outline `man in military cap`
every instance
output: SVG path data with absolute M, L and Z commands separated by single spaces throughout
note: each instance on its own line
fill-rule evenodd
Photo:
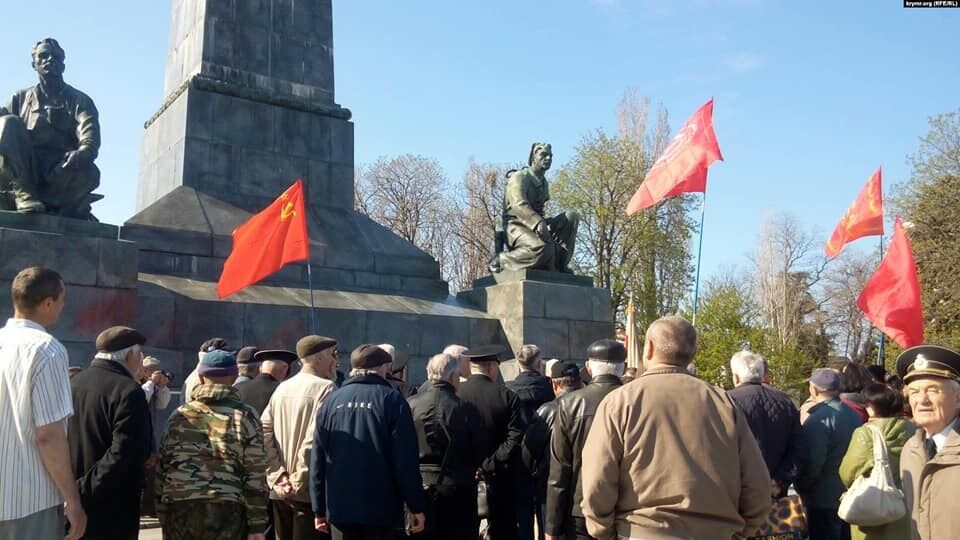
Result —
M 254 356 L 254 361 L 260 363 L 260 373 L 252 380 L 236 385 L 242 401 L 253 407 L 257 411 L 258 415 L 262 414 L 276 389 L 286 378 L 290 370 L 291 364 L 297 361 L 297 354 L 291 351 L 275 349 L 258 351 Z
M 86 538 L 90 540 L 135 540 L 139 533 L 140 502 L 146 461 L 152 450 L 152 439 L 150 415 L 145 393 L 134 377 L 142 368 L 143 354 L 141 348 L 147 339 L 135 329 L 119 326 L 102 331 L 96 339 L 96 354 L 89 367 L 70 380 L 75 413 L 68 422 L 68 437 L 73 465 L 84 509 L 88 517 Z
M 568 393 L 557 399 L 556 413 L 551 441 L 551 454 L 549 478 L 547 484 L 546 525 L 545 531 L 547 540 L 557 540 L 570 538 L 585 539 L 593 538 L 587 532 L 580 504 L 583 499 L 580 474 L 582 450 L 600 402 L 612 391 L 622 385 L 621 380 L 626 364 L 627 350 L 621 342 L 610 339 L 601 339 L 588 346 L 586 366 L 592 377 L 591 383 L 582 389 Z
M 168 540 L 186 540 L 200 537 L 213 540 L 264 540 L 264 532 L 267 522 L 266 505 L 265 456 L 260 421 L 255 410 L 240 401 L 238 391 L 232 385 L 238 373 L 235 357 L 232 353 L 217 349 L 206 354 L 197 368 L 200 381 L 189 402 L 181 406 L 170 418 L 166 435 L 161 443 L 157 474 L 157 508 L 164 538 Z
M 960 372 L 960 354 L 944 347 L 926 345 L 909 348 L 901 354 L 896 363 L 897 372 L 906 384 L 905 391 L 913 413 L 913 420 L 921 429 L 904 445 L 901 455 L 901 476 L 908 509 L 912 517 L 912 538 L 926 540 L 955 538 L 960 530 L 960 499 L 957 495 L 960 484 Z
M 520 402 L 516 394 L 497 382 L 500 358 L 504 350 L 502 346 L 492 345 L 478 347 L 464 351 L 461 355 L 469 360 L 471 373 L 467 380 L 460 385 L 459 396 L 462 401 L 471 405 L 477 410 L 487 437 L 484 460 L 481 466 L 481 475 L 488 488 L 488 532 L 490 540 L 515 539 L 518 535 L 515 502 L 515 484 L 513 460 L 519 451 L 525 429 Z
M 351 372 L 341 388 L 326 398 L 318 412 L 309 468 L 309 488 L 316 529 L 325 532 L 330 531 L 334 540 L 389 540 L 394 538 L 394 529 L 402 520 L 404 503 L 409 508 L 410 514 L 406 525 L 409 533 L 420 533 L 424 527 L 425 499 L 419 470 L 417 437 L 410 408 L 403 396 L 384 379 L 391 368 L 391 359 L 388 353 L 374 344 L 362 344 L 351 353 Z
M 254 355 L 260 350 L 254 346 L 245 346 L 236 353 L 236 357 L 239 371 L 239 375 L 234 385 L 235 386 L 245 382 L 253 380 L 260 372 L 260 363 L 254 359 Z
M 15 93 L 5 108 L 0 106 L 0 209 L 24 212 L 47 212 L 75 218 L 94 220 L 89 204 L 100 197 L 90 195 L 99 184 L 100 172 L 94 163 L 100 146 L 100 131 L 97 108 L 88 96 L 64 82 L 65 52 L 54 38 L 46 38 L 36 43 L 32 51 L 32 64 L 39 77 L 39 84 Z
M 301 369 L 297 374 L 277 385 L 262 415 L 264 438 L 267 455 L 267 480 L 269 488 L 277 540 L 301 540 L 330 538 L 315 528 L 314 517 L 310 505 L 308 472 L 317 412 L 323 402 L 336 388 L 335 383 L 338 348 L 336 339 L 310 334 L 297 341 L 295 356 L 301 361 Z

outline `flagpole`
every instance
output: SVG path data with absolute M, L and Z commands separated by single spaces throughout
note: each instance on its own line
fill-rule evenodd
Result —
M 880 336 L 878 351 L 878 355 L 875 363 L 879 366 L 884 366 L 884 360 L 885 336 L 882 330 L 879 332 Z M 881 234 L 879 239 L 880 253 L 880 260 L 882 264 L 884 254 L 883 235 Z
M 699 289 L 700 281 L 701 257 L 702 253 L 703 233 L 705 210 L 706 189 L 704 190 L 701 205 L 701 215 L 698 246 L 697 261 L 694 295 L 693 316 L 692 325 L 696 326 L 698 310 Z
M 310 325 L 310 332 L 315 335 L 317 331 L 315 323 L 315 316 L 314 291 L 312 281 L 312 266 L 309 256 L 307 259 L 307 268 L 308 286 L 310 294 L 310 315 L 309 319 Z

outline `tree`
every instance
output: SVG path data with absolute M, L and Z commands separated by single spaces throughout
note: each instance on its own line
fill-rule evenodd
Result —
M 574 156 L 558 172 L 551 186 L 551 195 L 557 207 L 580 213 L 580 225 L 573 265 L 578 272 L 594 276 L 596 286 L 610 288 L 614 313 L 621 314 L 630 297 L 634 300 L 638 325 L 644 327 L 661 315 L 677 312 L 692 283 L 690 239 L 696 224 L 688 217 L 692 199 L 681 197 L 669 200 L 639 215 L 627 216 L 625 210 L 627 203 L 664 147 L 669 135 L 666 111 L 660 107 L 654 127 L 649 124 L 649 102 L 638 98 L 635 91 L 628 91 L 619 107 L 621 132 L 615 137 L 600 130 L 585 136 L 577 147 Z
M 833 335 L 837 354 L 862 363 L 872 362 L 873 344 L 876 333 L 856 303 L 866 283 L 877 267 L 880 254 L 873 252 L 864 253 L 856 250 L 847 249 L 831 262 L 825 271 L 823 291 L 825 298 L 826 326 Z
M 955 348 L 960 347 L 960 282 L 957 278 L 960 273 L 960 121 L 960 110 L 935 116 L 929 120 L 930 130 L 921 140 L 917 153 L 908 157 L 913 167 L 910 180 L 901 185 L 893 199 L 893 205 L 903 217 L 913 248 L 919 272 L 925 320 L 925 341 Z
M 438 162 L 434 159 L 412 154 L 406 154 L 392 158 L 382 157 L 369 166 L 360 166 L 355 187 L 356 209 L 431 255 L 439 261 L 442 270 L 446 268 L 451 257 L 453 248 L 451 244 L 452 230 L 451 207 L 446 176 Z

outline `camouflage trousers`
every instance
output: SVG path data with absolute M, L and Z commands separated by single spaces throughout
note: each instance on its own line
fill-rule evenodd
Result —
M 245 507 L 239 503 L 229 502 L 215 502 L 199 500 L 176 502 L 165 504 L 160 516 L 164 540 L 247 540 L 247 527 Z

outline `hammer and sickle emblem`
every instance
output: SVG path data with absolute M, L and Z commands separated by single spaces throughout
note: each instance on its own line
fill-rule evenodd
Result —
M 296 215 L 293 202 L 288 202 L 281 208 L 281 220 L 286 220 L 291 217 Z

